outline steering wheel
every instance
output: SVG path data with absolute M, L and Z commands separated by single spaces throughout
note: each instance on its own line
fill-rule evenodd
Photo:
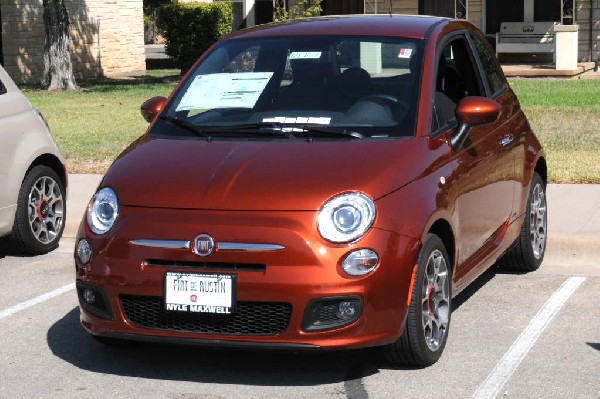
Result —
M 359 99 L 358 101 L 367 101 L 375 99 L 379 99 L 391 102 L 392 103 L 398 103 L 399 99 L 396 97 L 391 95 L 383 94 L 370 94 Z
M 391 95 L 385 94 L 372 94 L 366 96 L 359 99 L 358 102 L 369 101 L 377 100 L 382 101 L 388 106 L 394 117 L 397 122 L 403 120 L 408 113 L 410 107 L 405 102 L 401 102 L 397 97 Z

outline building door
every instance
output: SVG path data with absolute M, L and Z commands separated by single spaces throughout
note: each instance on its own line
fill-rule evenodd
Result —
M 255 3 L 255 15 L 256 21 L 255 19 L 257 25 L 262 24 L 268 23 L 273 21 L 273 11 L 274 13 L 273 4 L 273 0 L 256 0 Z
M 322 15 L 335 15 L 358 14 L 364 14 L 364 0 L 323 0 L 321 4 L 322 8 Z
M 454 18 L 455 16 L 455 0 L 419 0 L 419 15 L 429 15 L 445 17 Z
M 486 34 L 494 35 L 495 33 L 499 32 L 501 22 L 519 22 L 524 21 L 524 0 L 486 0 Z
M 546 22 L 547 21 L 561 21 L 561 0 L 534 0 L 534 21 Z

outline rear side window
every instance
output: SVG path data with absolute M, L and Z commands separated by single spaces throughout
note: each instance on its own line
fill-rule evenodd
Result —
M 5 86 L 1 80 L 0 81 L 0 95 L 2 95 L 8 92 L 7 91 L 7 90 Z
M 472 35 L 476 49 L 484 69 L 486 79 L 490 88 L 491 94 L 494 94 L 503 88 L 504 82 L 500 71 L 498 65 L 482 37 L 478 35 Z

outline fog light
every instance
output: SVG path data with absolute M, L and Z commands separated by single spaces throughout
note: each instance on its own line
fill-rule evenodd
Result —
M 355 318 L 355 316 L 358 310 L 357 308 L 358 304 L 356 301 L 344 301 L 339 303 L 336 315 L 339 319 L 343 320 L 347 320 Z
M 372 272 L 379 264 L 379 259 L 377 254 L 373 250 L 367 249 L 358 249 L 350 252 L 342 262 L 342 268 L 349 276 L 363 276 Z
M 85 265 L 86 264 L 90 262 L 92 254 L 92 250 L 90 245 L 86 239 L 82 239 L 78 242 L 77 247 L 77 255 L 81 263 Z
M 344 297 L 329 297 L 314 299 L 308 305 L 305 311 L 302 324 L 302 329 L 308 332 L 329 330 L 343 327 L 355 322 L 361 316 L 363 305 L 363 301 L 361 297 L 357 296 L 348 296 Z
M 82 292 L 82 296 L 85 302 L 89 304 L 93 304 L 95 302 L 96 298 L 94 293 L 91 289 L 85 288 Z

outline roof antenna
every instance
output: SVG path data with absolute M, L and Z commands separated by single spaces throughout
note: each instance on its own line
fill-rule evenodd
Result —
M 391 18 L 392 16 L 392 0 L 389 0 L 389 11 L 388 11 Z

